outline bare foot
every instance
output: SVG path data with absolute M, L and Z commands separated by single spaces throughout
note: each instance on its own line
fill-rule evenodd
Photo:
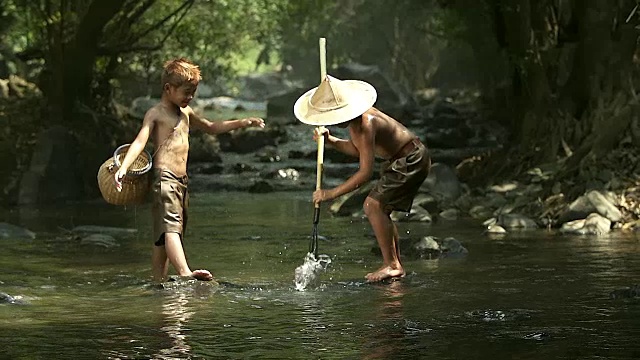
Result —
M 191 277 L 192 277 L 198 280 L 205 281 L 209 281 L 213 280 L 213 277 L 211 273 L 207 270 L 202 269 L 200 270 L 196 270 L 192 272 Z
M 365 277 L 368 282 L 378 282 L 387 279 L 393 279 L 400 278 L 405 276 L 405 270 L 401 267 L 395 269 L 390 266 L 384 266 L 374 272 L 368 273 Z

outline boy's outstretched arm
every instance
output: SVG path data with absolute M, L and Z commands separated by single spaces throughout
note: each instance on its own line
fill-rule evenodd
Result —
M 152 109 L 145 114 L 145 117 L 141 128 L 135 139 L 131 144 L 124 159 L 123 159 L 120 167 L 114 175 L 117 189 L 118 191 L 122 191 L 122 179 L 126 174 L 129 167 L 144 149 L 149 138 L 151 131 L 153 130 L 154 124 L 155 111 Z
M 263 119 L 253 117 L 236 120 L 229 120 L 217 122 L 218 121 L 210 121 L 200 116 L 191 110 L 189 113 L 190 122 L 194 127 L 212 135 L 217 134 L 225 133 L 236 129 L 250 127 L 257 127 L 264 128 L 265 124 Z

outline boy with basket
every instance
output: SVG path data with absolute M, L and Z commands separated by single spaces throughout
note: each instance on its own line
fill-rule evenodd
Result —
M 154 147 L 152 195 L 153 241 L 152 264 L 153 276 L 156 281 L 165 281 L 168 273 L 168 264 L 171 263 L 179 276 L 189 276 L 199 280 L 212 280 L 214 276 L 207 270 L 191 270 L 187 263 L 182 243 L 187 221 L 187 211 L 189 198 L 187 188 L 187 161 L 189 146 L 189 128 L 195 128 L 210 134 L 218 134 L 245 127 L 265 127 L 264 120 L 259 118 L 249 118 L 216 122 L 212 122 L 196 114 L 189 105 L 201 79 L 199 67 L 186 59 L 181 58 L 168 61 L 164 64 L 161 81 L 163 90 L 160 102 L 146 112 L 140 131 L 130 146 L 118 170 L 114 175 L 117 189 L 122 190 L 122 181 L 132 163 L 144 149 L 149 138 L 153 138 Z

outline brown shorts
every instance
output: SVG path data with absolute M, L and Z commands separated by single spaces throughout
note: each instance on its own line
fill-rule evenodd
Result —
M 179 177 L 174 174 L 170 171 L 161 169 L 154 169 L 154 178 L 152 186 L 152 195 L 153 199 L 152 206 L 153 236 L 156 246 L 163 246 L 165 242 L 164 234 L 168 232 L 178 233 L 182 239 L 187 223 L 187 211 L 189 200 L 187 185 L 188 180 L 187 176 Z
M 429 173 L 431 163 L 427 148 L 418 139 L 414 139 L 402 149 L 408 149 L 406 155 L 391 159 L 382 164 L 381 177 L 369 194 L 369 196 L 379 201 L 387 212 L 393 210 L 400 211 L 409 212 L 411 208 L 414 198 L 423 182 Z

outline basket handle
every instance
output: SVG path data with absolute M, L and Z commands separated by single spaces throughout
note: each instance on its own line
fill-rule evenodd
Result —
M 133 175 L 141 175 L 147 172 L 151 169 L 152 165 L 152 160 L 151 156 L 148 151 L 144 150 L 143 151 L 146 155 L 148 160 L 149 160 L 147 164 L 140 170 L 132 171 L 128 170 L 127 173 Z M 113 157 L 115 166 L 119 169 L 121 165 L 118 154 L 128 149 L 131 144 L 125 144 L 118 147 L 114 152 Z

